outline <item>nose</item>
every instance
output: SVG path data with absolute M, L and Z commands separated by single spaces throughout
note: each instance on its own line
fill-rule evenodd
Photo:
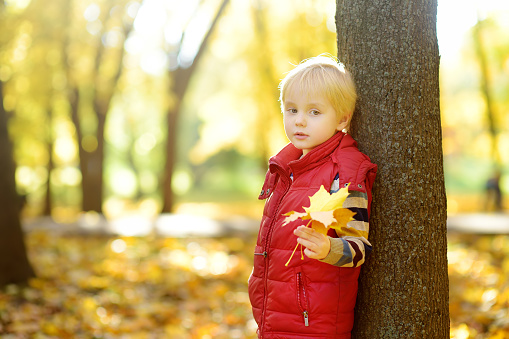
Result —
M 300 126 L 305 127 L 306 125 L 306 118 L 304 114 L 300 113 L 298 113 L 295 118 L 295 124 L 296 126 Z

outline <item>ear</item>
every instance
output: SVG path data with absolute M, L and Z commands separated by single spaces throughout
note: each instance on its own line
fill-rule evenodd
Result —
M 353 114 L 349 113 L 343 116 L 338 123 L 337 127 L 336 128 L 337 131 L 341 131 L 346 128 L 349 124 L 352 115 Z

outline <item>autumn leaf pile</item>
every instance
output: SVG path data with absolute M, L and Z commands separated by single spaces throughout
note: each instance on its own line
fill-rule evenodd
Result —
M 256 338 L 247 291 L 247 280 L 252 267 L 252 252 L 255 238 L 174 239 L 150 238 L 68 236 L 31 231 L 26 237 L 31 260 L 38 273 L 38 278 L 32 280 L 27 288 L 19 288 L 12 285 L 0 293 L 0 337 L 4 339 L 23 338 L 195 338 Z M 481 236 L 456 234 L 449 236 L 449 255 L 451 337 L 459 339 L 474 338 L 509 339 L 509 235 Z
M 448 234 L 448 253 L 450 292 L 451 338 L 462 339 L 472 338 L 509 339 L 509 235 L 486 235 Z
M 255 246 L 246 245 L 246 241 L 238 238 L 203 239 L 119 238 L 64 236 L 37 232 L 28 234 L 27 241 L 31 261 L 37 272 L 38 277 L 30 281 L 29 286 L 22 289 L 10 284 L 4 292 L 0 292 L 0 337 L 5 339 L 16 338 L 230 338 L 256 338 L 256 325 L 253 320 L 247 291 L 247 282 L 252 266 L 252 250 Z

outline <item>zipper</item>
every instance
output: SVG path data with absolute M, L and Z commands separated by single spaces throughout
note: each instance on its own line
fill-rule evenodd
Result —
M 274 213 L 272 222 L 270 223 L 269 227 L 265 241 L 264 247 L 265 251 L 259 254 L 255 253 L 255 255 L 263 255 L 267 260 L 265 263 L 264 274 L 264 296 L 262 312 L 262 317 L 261 315 L 262 322 L 260 326 L 260 338 L 263 338 L 264 334 L 265 313 L 266 307 L 267 295 L 266 297 L 267 285 L 268 262 L 268 255 L 267 248 L 268 250 L 268 245 L 270 241 L 273 229 L 283 200 L 290 188 L 292 182 L 288 182 L 284 192 L 279 199 L 278 204 L 276 208 Z M 279 176 L 282 178 L 284 176 Z
M 285 188 L 285 192 L 282 195 L 278 202 L 278 204 L 275 210 L 273 219 L 270 225 L 269 224 L 269 229 L 265 240 L 264 249 L 268 249 L 268 245 L 270 241 L 273 229 L 279 213 L 282 201 L 288 192 L 291 184 L 287 184 L 289 185 Z M 265 256 L 266 258 L 269 254 L 265 251 L 262 253 L 267 253 Z M 266 266 L 267 270 L 268 266 Z
M 307 328 L 309 325 L 309 317 L 307 299 L 305 286 L 302 279 L 302 273 L 298 271 L 296 280 L 297 284 L 297 300 L 299 308 L 303 315 L 304 323 L 304 324 Z M 301 299 L 301 290 L 302 292 L 302 299 L 304 299 L 304 307 L 303 307 Z

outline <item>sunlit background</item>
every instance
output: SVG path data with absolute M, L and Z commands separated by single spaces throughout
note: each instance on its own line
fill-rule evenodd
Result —
M 194 285 L 206 276 L 244 277 L 242 245 L 232 239 L 231 248 L 195 242 L 159 244 L 157 256 L 128 236 L 146 236 L 158 232 L 184 238 L 193 231 L 168 229 L 168 225 L 192 223 L 195 234 L 210 235 L 221 230 L 218 220 L 257 220 L 263 207 L 256 199 L 265 174 L 267 158 L 287 143 L 279 112 L 277 84 L 298 61 L 323 53 L 337 54 L 333 0 L 229 0 L 221 12 L 222 0 L 152 0 L 136 1 L 4 0 L 0 37 L 0 79 L 3 83 L 3 103 L 10 116 L 9 131 L 14 146 L 17 190 L 24 200 L 23 217 L 27 223 L 37 223 L 41 216 L 50 216 L 54 222 L 92 229 L 104 228 L 123 237 L 107 240 L 107 256 L 150 257 L 148 264 L 195 273 Z M 509 1 L 439 0 L 437 30 L 441 59 L 441 104 L 444 160 L 449 216 L 492 212 L 494 207 L 486 203 L 486 182 L 499 171 L 501 192 L 509 193 Z M 483 319 L 470 320 L 462 310 L 462 301 L 452 301 L 451 311 L 458 315 L 451 324 L 454 338 L 468 338 L 487 331 L 495 319 L 508 319 L 509 286 L 502 279 L 509 271 L 507 235 L 481 240 L 472 236 L 473 251 L 460 243 L 450 247 L 451 276 L 451 283 L 460 281 L 463 274 L 477 274 L 479 280 L 461 290 L 486 308 Z M 110 324 L 119 321 L 93 298 L 82 306 Z M 102 179 L 99 208 L 83 213 L 85 196 L 97 197 L 97 192 L 84 192 L 100 183 Z M 218 283 L 216 292 L 234 304 L 234 299 L 247 306 L 245 292 L 228 292 Z M 61 246 L 39 234 L 28 243 Z M 133 283 L 141 280 L 135 271 L 115 272 Z M 147 269 L 154 285 L 161 281 L 166 273 Z M 185 322 L 190 329 L 197 319 L 190 308 Z M 242 337 L 239 325 L 229 337 Z M 80 274 L 67 278 L 81 283 Z M 498 334 L 494 329 L 492 338 L 509 338 Z M 491 278 L 480 274 L 489 269 Z M 254 331 L 252 321 L 248 322 L 249 331 Z M 168 142 L 174 140 L 174 153 Z M 503 321 L 498 328 L 509 328 Z M 161 216 L 162 211 L 176 214 Z M 507 198 L 501 209 L 507 210 Z M 133 289 L 134 295 L 145 292 Z
M 334 1 L 230 1 L 220 18 L 190 76 L 190 84 L 182 94 L 170 91 L 178 70 L 191 68 L 221 1 L 166 1 L 146 0 L 141 4 L 134 1 L 112 7 L 109 19 L 106 2 L 76 1 L 66 32 L 48 24 L 51 20 L 65 22 L 56 1 L 52 8 L 36 1 L 6 0 L 6 11 L 13 16 L 14 28 L 9 31 L 2 53 L 1 79 L 5 82 L 4 106 L 13 113 L 10 127 L 14 140 L 17 165 L 16 178 L 20 193 L 27 196 L 26 216 L 37 216 L 43 211 L 48 184 L 52 190 L 51 213 L 57 220 L 72 221 L 80 211 L 82 174 L 75 122 L 71 118 L 66 98 L 70 82 L 81 89 L 81 99 L 89 93 L 94 76 L 107 78 L 117 68 L 115 54 L 123 45 L 124 53 L 120 78 L 99 89 L 113 94 L 108 105 L 104 136 L 104 213 L 111 218 L 135 210 L 154 215 L 162 209 L 163 171 L 167 156 L 165 149 L 168 133 L 176 134 L 177 151 L 175 155 L 171 187 L 175 198 L 175 211 L 188 210 L 188 203 L 250 201 L 255 197 L 262 179 L 266 159 L 287 142 L 282 132 L 277 102 L 277 84 L 287 70 L 302 59 L 326 52 L 336 55 Z M 437 27 L 441 58 L 441 97 L 445 163 L 450 213 L 483 208 L 478 200 L 496 164 L 491 151 L 491 143 L 496 142 L 501 168 L 507 168 L 509 151 L 507 81 L 509 69 L 508 48 L 508 4 L 503 1 L 462 1 L 444 0 L 439 2 Z M 478 55 L 474 47 L 473 32 L 478 22 L 482 23 L 481 37 L 482 47 L 489 64 L 487 70 L 496 134 L 490 134 L 485 95 L 482 91 Z M 81 146 L 84 152 L 93 152 L 98 148 L 97 118 L 89 112 L 92 99 L 81 102 Z M 177 101 L 182 101 L 178 111 L 177 130 L 168 132 L 165 119 Z M 124 15 L 123 21 L 133 20 L 132 29 L 126 38 L 119 21 L 114 23 L 113 16 Z M 98 42 L 104 45 L 102 64 L 94 70 Z M 501 180 L 502 190 L 509 191 L 508 176 L 503 174 Z

